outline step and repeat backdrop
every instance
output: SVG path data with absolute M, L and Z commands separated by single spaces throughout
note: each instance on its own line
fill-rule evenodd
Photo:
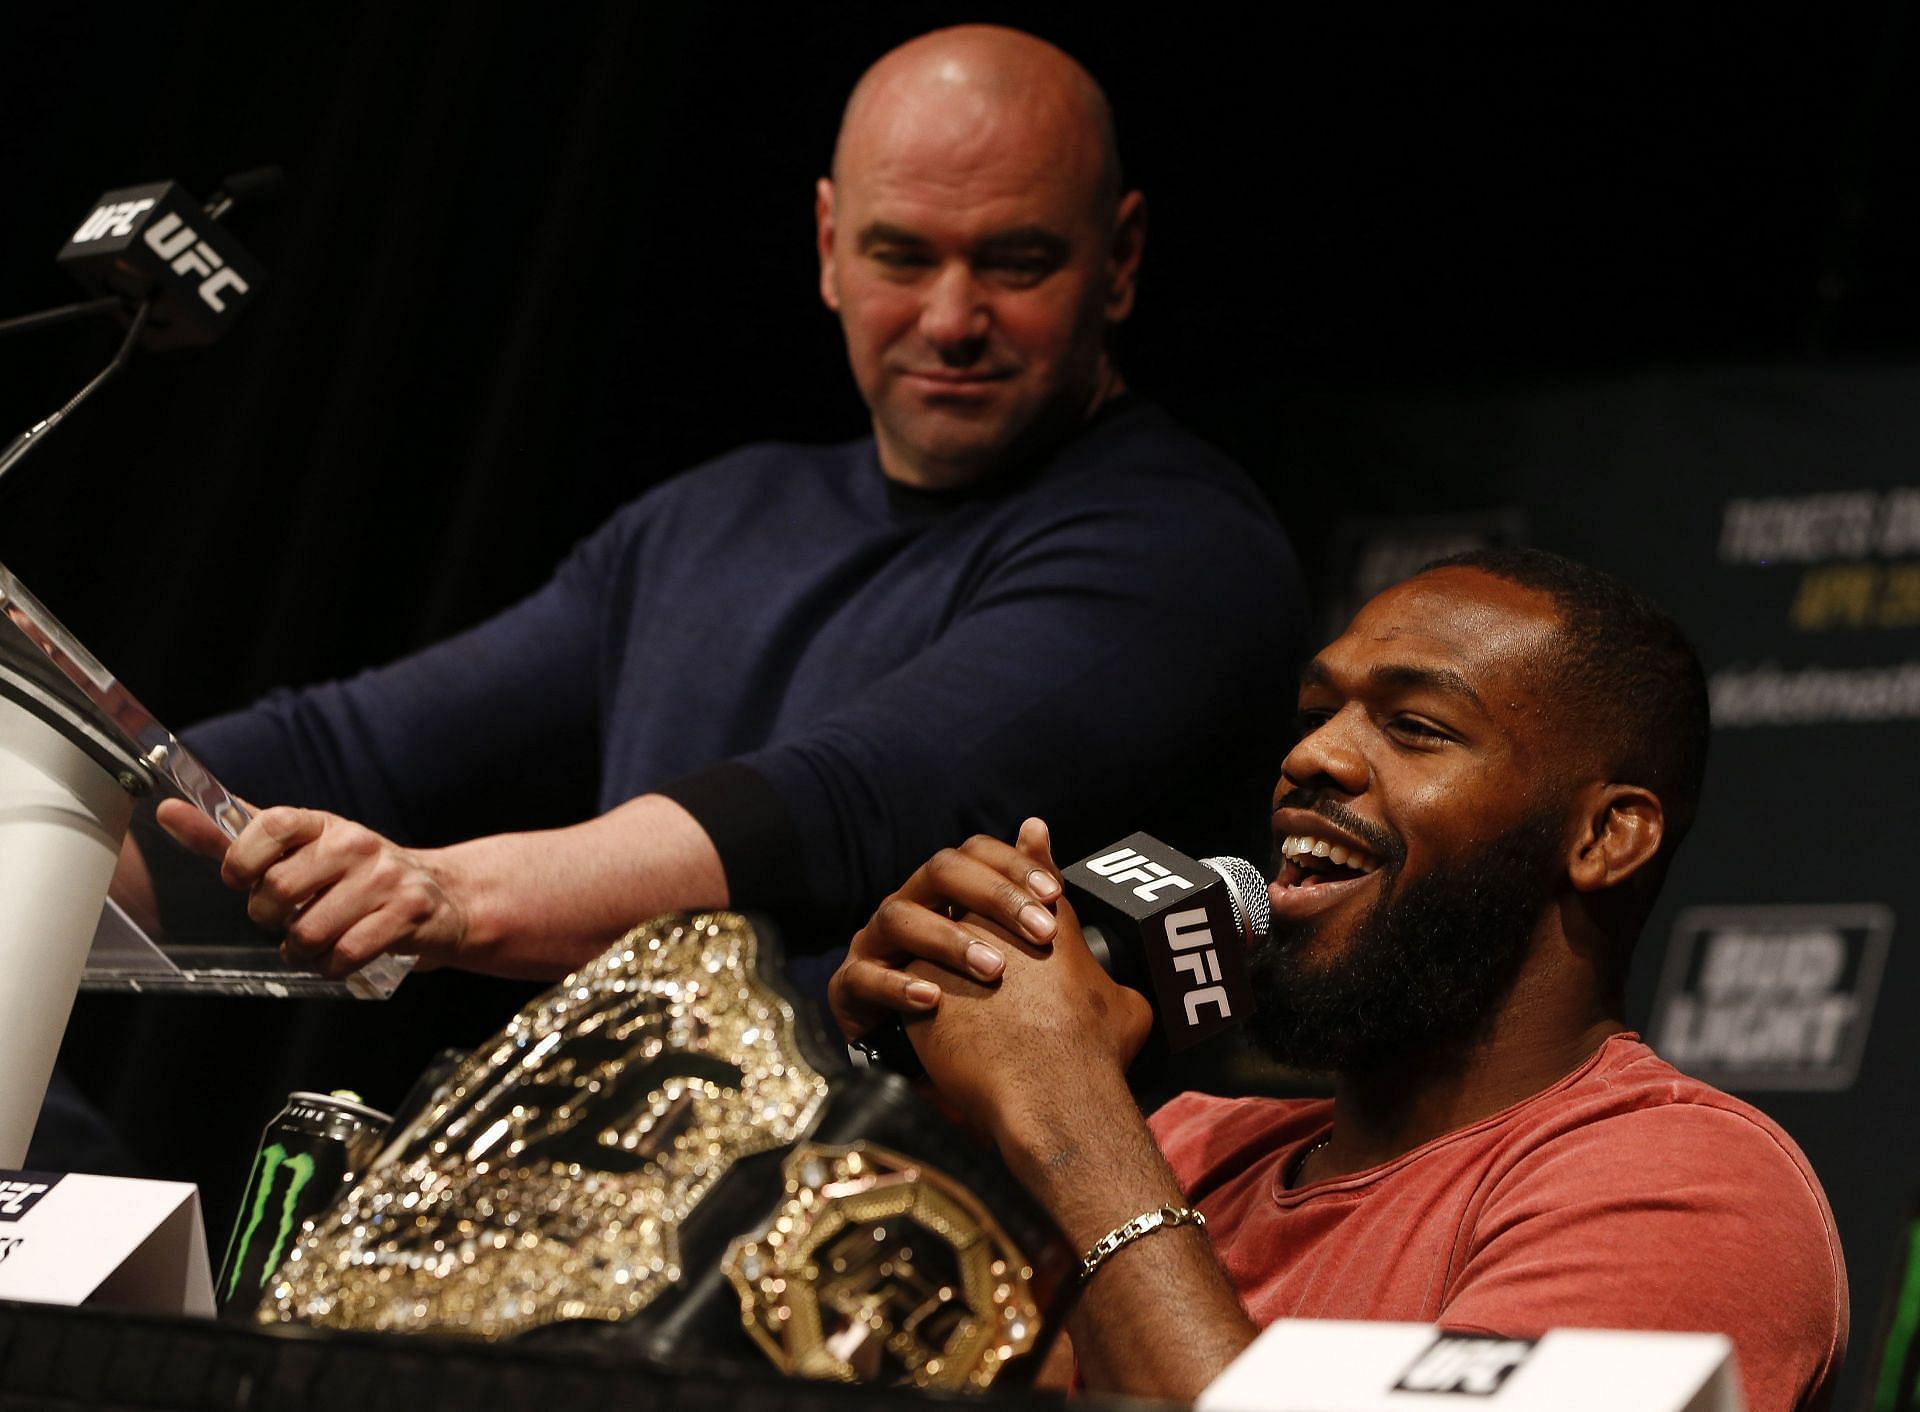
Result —
M 1364 512 L 1332 517 L 1326 600 L 1330 627 L 1358 602 L 1434 556 L 1485 542 L 1536 542 L 1619 572 L 1674 612 L 1698 643 L 1709 674 L 1715 728 L 1704 808 L 1639 947 L 1631 996 L 1632 1020 L 1674 1064 L 1749 1100 L 1780 1121 L 1804 1147 L 1825 1182 L 1846 1245 L 1854 1302 L 1853 1354 L 1841 1406 L 1908 1405 L 1920 1288 L 1909 1269 L 1909 1224 L 1920 1189 L 1920 1131 L 1913 1092 L 1920 1069 L 1920 958 L 1911 939 L 1920 914 L 1920 368 L 1793 368 L 1655 373 L 1575 387 L 1443 396 L 1368 397 L 1301 407 L 1296 431 L 1303 460 L 1352 489 Z M 1397 515 L 1364 513 L 1369 504 L 1405 506 Z

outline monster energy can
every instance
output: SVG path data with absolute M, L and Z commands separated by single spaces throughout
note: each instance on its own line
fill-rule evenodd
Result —
M 269 1280 L 296 1241 L 304 1224 L 325 1210 L 378 1152 L 380 1141 L 391 1120 L 344 1090 L 329 1094 L 293 1092 L 285 1108 L 266 1126 L 215 1288 L 223 1316 L 245 1318 L 256 1308 Z

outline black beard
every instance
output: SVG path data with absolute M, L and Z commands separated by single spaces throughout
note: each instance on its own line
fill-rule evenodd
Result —
M 1258 1045 L 1278 1062 L 1298 1068 L 1374 1075 L 1417 1058 L 1436 1060 L 1456 1056 L 1480 1038 L 1513 984 L 1553 887 L 1551 863 L 1558 846 L 1559 818 L 1542 815 L 1518 824 L 1461 860 L 1394 892 L 1401 865 L 1394 861 L 1382 869 L 1382 897 L 1362 920 L 1343 957 L 1316 970 L 1302 963 L 1318 918 L 1294 925 L 1275 922 L 1271 935 L 1249 958 L 1254 1002 L 1250 1025 Z

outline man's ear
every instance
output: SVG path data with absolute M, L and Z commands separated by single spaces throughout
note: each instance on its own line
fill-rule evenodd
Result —
M 1131 191 L 1119 201 L 1109 247 L 1109 278 L 1105 312 L 1108 324 L 1119 323 L 1129 315 L 1135 301 L 1138 273 L 1143 255 L 1147 224 L 1146 200 L 1140 191 Z
M 1591 786 L 1583 800 L 1580 827 L 1569 864 L 1569 876 L 1576 891 L 1596 892 L 1615 887 L 1648 866 L 1658 854 L 1665 835 L 1664 806 L 1655 794 L 1639 786 L 1610 783 Z
M 835 192 L 831 179 L 823 177 L 816 182 L 816 204 L 815 211 L 817 246 L 820 268 L 820 295 L 827 308 L 839 313 L 839 301 L 833 245 L 835 229 Z

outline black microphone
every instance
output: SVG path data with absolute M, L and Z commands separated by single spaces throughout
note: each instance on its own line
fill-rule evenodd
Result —
M 1266 936 L 1271 918 L 1266 879 L 1253 864 L 1237 857 L 1195 859 L 1144 833 L 1135 833 L 1063 869 L 1062 876 L 1088 945 L 1114 980 L 1145 995 L 1154 1006 L 1158 1038 L 1169 1054 L 1178 1054 L 1233 1028 L 1252 1003 L 1245 958 L 1250 945 Z
M 134 306 L 144 302 L 149 306 L 144 345 L 155 350 L 206 345 L 223 336 L 251 303 L 265 278 L 265 271 L 217 219 L 237 200 L 264 197 L 278 184 L 278 169 L 266 168 L 230 176 L 214 201 L 204 208 L 176 182 L 153 183 L 105 192 L 55 257 L 80 283 L 97 296 L 118 296 Z
M 1255 865 L 1237 857 L 1192 858 L 1145 833 L 1135 833 L 1061 870 L 1066 892 L 1090 951 L 1111 978 L 1148 998 L 1158 1023 L 1134 1069 L 1135 1076 L 1156 1074 L 1170 1055 L 1186 1051 L 1235 1027 L 1252 1005 L 1245 955 L 1270 929 L 1270 904 L 1266 879 Z M 925 1073 L 901 1025 L 895 1024 L 849 1046 L 858 1063 L 881 1065 L 914 1078 Z

